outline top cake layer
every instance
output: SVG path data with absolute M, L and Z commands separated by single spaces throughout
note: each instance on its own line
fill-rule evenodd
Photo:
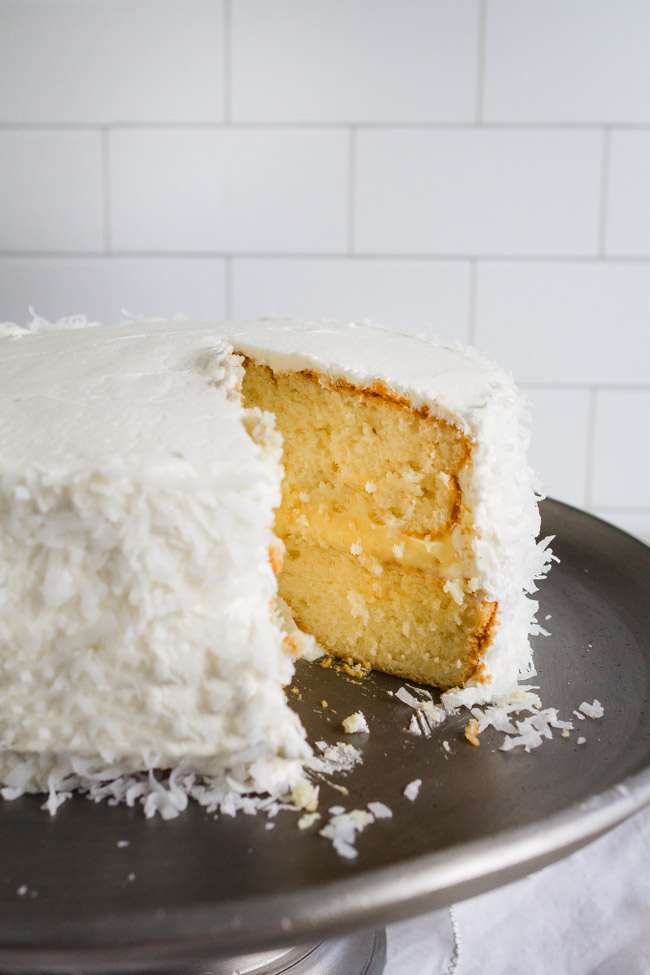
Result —
M 444 347 L 369 325 L 268 319 L 248 322 L 205 323 L 158 321 L 42 333 L 36 338 L 22 329 L 4 329 L 9 340 L 0 363 L 3 403 L 0 429 L 15 458 L 70 456 L 144 455 L 153 449 L 164 455 L 188 425 L 195 426 L 186 448 L 198 456 L 206 456 L 206 443 L 213 442 L 200 420 L 210 417 L 210 397 L 188 378 L 198 368 L 209 369 L 210 353 L 225 342 L 277 372 L 310 369 L 332 379 L 343 379 L 365 388 L 381 381 L 416 407 L 423 406 L 474 435 L 478 432 L 481 411 L 499 395 L 511 401 L 517 394 L 511 378 L 479 353 Z M 57 424 L 62 408 L 80 413 L 74 426 Z M 98 442 L 92 432 L 96 417 L 101 417 L 102 439 Z M 25 335 L 27 344 L 10 340 Z M 138 424 L 133 422 L 133 411 L 138 410 Z
M 511 377 L 475 350 L 448 347 L 367 324 L 324 322 L 297 322 L 292 320 L 268 319 L 249 322 L 227 322 L 218 324 L 219 334 L 232 343 L 237 350 L 278 372 L 305 370 L 313 370 L 332 380 L 345 380 L 360 388 L 373 387 L 378 381 L 415 407 L 427 407 L 432 414 L 453 423 L 471 435 L 479 431 L 481 410 L 499 395 L 512 402 L 518 395 Z

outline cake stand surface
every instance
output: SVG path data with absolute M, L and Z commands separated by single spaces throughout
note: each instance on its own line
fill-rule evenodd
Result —
M 379 973 L 383 965 L 382 933 L 363 931 L 475 895 L 547 865 L 592 840 L 650 802 L 650 549 L 616 528 L 556 501 L 542 503 L 543 533 L 557 536 L 552 547 L 561 560 L 540 587 L 540 622 L 551 634 L 535 638 L 536 679 L 543 702 L 569 720 L 582 701 L 601 701 L 604 717 L 579 721 L 568 739 L 558 734 L 533 751 L 501 752 L 502 734 L 486 729 L 477 749 L 463 739 L 468 712 L 449 717 L 428 739 L 406 733 L 412 711 L 392 694 L 406 682 L 376 673 L 358 681 L 314 664 L 300 664 L 294 683 L 300 694 L 290 694 L 312 740 L 352 741 L 363 753 L 363 764 L 320 785 L 323 820 L 301 833 L 294 813 L 280 812 L 270 830 L 265 815 L 215 818 L 193 805 L 177 820 L 145 819 L 140 810 L 96 804 L 78 796 L 63 805 L 53 819 L 41 809 L 42 796 L 0 803 L 0 972 L 85 972 L 192 971 L 270 973 Z M 378 820 L 358 837 L 356 860 L 342 859 L 318 833 L 329 807 L 362 808 L 376 800 L 391 807 L 394 818 Z M 357 709 L 366 713 L 370 735 L 343 736 L 340 721 Z M 421 778 L 420 796 L 412 803 L 403 794 L 406 784 Z M 347 787 L 345 796 L 330 782 Z

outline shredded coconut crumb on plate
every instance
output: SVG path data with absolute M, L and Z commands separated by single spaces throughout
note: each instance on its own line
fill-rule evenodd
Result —
M 387 818 L 392 818 L 393 814 L 391 809 L 383 803 L 378 801 L 368 803 L 367 807 L 370 812 L 374 815 L 376 819 Z
M 447 715 L 444 709 L 434 704 L 431 693 L 424 688 L 412 687 L 400 687 L 394 696 L 398 698 L 401 702 L 414 709 L 415 713 L 411 718 L 407 731 L 415 735 L 430 738 L 432 729 L 443 721 Z
M 604 713 L 604 708 L 596 698 L 591 705 L 586 701 L 579 704 L 579 711 L 591 718 L 598 719 L 602 717 Z
M 407 731 L 411 734 L 418 736 L 422 736 L 422 731 L 419 723 L 417 713 L 412 715 Z
M 320 813 L 316 812 L 304 813 L 297 822 L 298 829 L 303 830 L 309 828 L 315 822 L 321 818 Z
M 344 732 L 349 734 L 358 733 L 369 733 L 369 728 L 364 714 L 360 710 L 350 715 L 343 720 L 342 725 Z
M 414 801 L 418 796 L 422 783 L 422 779 L 416 779 L 408 783 L 403 792 L 406 798 L 410 800 L 410 801 Z
M 361 752 L 348 742 L 338 742 L 334 745 L 327 745 L 325 741 L 320 741 L 315 744 L 321 752 L 321 756 L 314 756 L 305 763 L 307 767 L 315 771 L 327 774 L 344 771 L 350 771 L 354 766 L 362 761 Z
M 319 831 L 319 835 L 331 841 L 336 852 L 345 859 L 354 859 L 359 855 L 354 845 L 357 834 L 361 833 L 367 826 L 375 822 L 375 817 L 371 812 L 361 809 L 354 809 L 347 814 L 342 807 L 332 807 L 329 811 L 332 817 L 328 823 Z

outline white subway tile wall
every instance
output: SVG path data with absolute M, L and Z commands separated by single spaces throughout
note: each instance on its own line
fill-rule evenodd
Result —
M 409 0 L 407 10 L 402 0 L 329 0 L 315 3 L 293 0 L 271 3 L 266 0 L 236 0 L 232 5 L 232 119 L 238 121 L 346 123 L 389 122 L 413 123 L 473 121 L 475 113 L 479 16 L 479 0 L 457 0 L 441 3 L 428 0 Z
M 348 231 L 347 208 L 348 182 L 347 135 L 339 130 L 314 130 L 228 127 L 212 129 L 118 130 L 110 134 L 108 175 L 111 197 L 109 220 L 112 247 L 119 252 L 266 252 L 270 253 L 333 252 L 345 249 Z
M 646 1 L 468 0 L 334 0 L 309 4 L 290 0 L 0 0 L 0 318 L 27 320 L 29 306 L 48 318 L 77 313 L 107 321 L 130 315 L 207 317 L 282 315 L 376 320 L 396 329 L 450 337 L 478 345 L 513 372 L 532 403 L 531 459 L 550 495 L 587 509 L 650 541 L 650 7 Z
M 452 255 L 529 255 L 593 256 L 597 253 L 603 135 L 594 131 L 544 131 L 520 128 L 482 130 L 477 128 L 447 130 L 363 130 L 357 135 L 354 240 L 359 252 Z
M 271 316 L 313 319 L 315 306 L 318 317 L 339 320 L 380 321 L 397 330 L 418 332 L 432 337 L 447 336 L 467 344 L 469 325 L 469 288 L 470 266 L 468 262 L 450 261 L 371 259 L 351 260 L 344 258 L 291 259 L 237 258 L 233 263 L 232 316 L 239 319 Z
M 0 246 L 3 251 L 34 252 L 101 252 L 104 246 L 104 214 L 102 156 L 102 139 L 99 131 L 41 130 L 10 130 L 0 130 Z
M 71 315 L 83 314 L 91 320 L 107 323 L 120 321 L 124 317 L 182 317 L 221 319 L 226 317 L 225 261 L 219 258 L 115 257 L 96 257 L 0 258 L 0 292 L 2 296 L 1 318 L 24 323 L 28 311 L 26 302 L 32 306 L 36 314 L 54 320 Z
M 648 256 L 650 252 L 650 129 L 612 131 L 609 167 L 609 183 L 607 201 L 605 252 L 608 256 Z
M 3 56 L 0 60 L 0 116 L 4 122 L 29 123 L 109 124 L 117 122 L 222 122 L 224 118 L 224 5 L 218 0 L 118 0 L 91 2 L 84 0 L 4 0 L 0 5 L 0 26 Z

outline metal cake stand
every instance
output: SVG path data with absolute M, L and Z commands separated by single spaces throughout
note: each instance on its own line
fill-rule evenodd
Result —
M 376 673 L 358 682 L 341 673 L 304 663 L 297 670 L 294 702 L 312 740 L 341 741 L 341 718 L 361 708 L 370 724 L 370 735 L 351 738 L 363 751 L 363 764 L 333 780 L 349 789 L 346 796 L 325 782 L 321 786 L 321 810 L 337 804 L 356 809 L 378 799 L 393 809 L 393 819 L 379 820 L 358 837 L 356 860 L 343 860 L 318 833 L 319 824 L 299 833 L 294 813 L 280 813 L 269 831 L 264 815 L 214 818 L 193 805 L 177 820 L 145 819 L 140 811 L 73 798 L 51 819 L 37 796 L 0 804 L 0 972 L 91 972 L 186 971 L 256 975 L 285 972 L 295 975 L 378 975 L 384 966 L 385 942 L 380 926 L 475 895 L 547 865 L 588 843 L 650 802 L 650 549 L 612 526 L 557 501 L 543 503 L 543 533 L 557 536 L 552 547 L 561 560 L 540 588 L 540 619 L 552 635 L 535 639 L 539 694 L 566 719 L 584 701 L 600 700 L 606 712 L 600 720 L 585 719 L 567 740 L 558 734 L 531 753 L 499 751 L 502 735 L 487 729 L 477 749 L 463 740 L 467 714 L 450 717 L 428 740 L 405 733 L 412 711 L 390 694 L 405 682 Z M 403 796 L 404 785 L 417 777 L 424 783 L 414 803 Z

